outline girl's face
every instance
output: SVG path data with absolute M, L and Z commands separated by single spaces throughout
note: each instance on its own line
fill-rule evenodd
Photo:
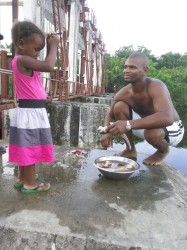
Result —
M 18 42 L 18 48 L 19 54 L 24 55 L 30 56 L 31 57 L 37 59 L 39 55 L 39 52 L 43 49 L 45 45 L 45 41 L 41 35 L 39 34 L 33 33 L 29 38 L 25 39 L 20 39 Z

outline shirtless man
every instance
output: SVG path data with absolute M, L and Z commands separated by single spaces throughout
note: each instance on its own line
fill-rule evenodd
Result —
M 144 139 L 157 150 L 154 154 L 143 160 L 143 163 L 150 165 L 160 165 L 168 154 L 170 145 L 175 146 L 182 140 L 184 132 L 184 128 L 178 114 L 175 109 L 171 100 L 169 92 L 165 84 L 161 81 L 157 79 L 147 77 L 148 65 L 148 59 L 143 53 L 133 53 L 127 60 L 124 67 L 124 78 L 128 85 L 119 90 L 116 94 L 109 111 L 106 116 L 104 126 L 108 126 L 105 134 L 102 135 L 101 140 L 102 147 L 108 147 L 111 145 L 112 135 L 119 135 L 126 134 L 130 143 L 130 148 L 127 142 L 126 145 L 126 149 L 117 155 L 135 159 L 136 159 L 137 154 L 133 139 L 132 133 Z M 110 125 L 111 121 L 114 123 Z

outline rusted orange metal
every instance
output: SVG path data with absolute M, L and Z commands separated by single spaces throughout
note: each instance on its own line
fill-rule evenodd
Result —
M 64 82 L 67 78 L 66 77 L 66 68 L 68 65 L 68 59 L 67 52 L 68 54 L 67 37 L 67 32 L 63 30 L 61 16 L 61 11 L 62 11 L 66 12 L 67 10 L 64 5 L 61 4 L 61 1 L 57 0 L 52 0 L 53 17 L 54 27 L 55 31 L 59 33 L 60 37 L 59 52 L 58 50 L 57 61 L 59 73 L 61 69 L 63 76 L 58 78 L 59 79 L 63 78 Z
M 8 80 L 7 74 L 2 74 L 1 77 L 1 98 L 6 98 L 7 94 L 7 78 Z M 7 52 L 5 51 L 1 51 L 1 67 L 2 69 L 6 69 L 7 67 Z
M 87 84 L 79 82 L 62 81 L 62 79 L 57 79 L 56 75 L 57 76 L 59 73 L 57 68 L 54 72 L 54 78 L 48 77 L 42 77 L 47 96 L 48 100 L 51 101 L 56 101 L 54 100 L 63 101 L 68 100 L 81 96 L 87 96 L 95 94 L 104 93 L 105 91 L 105 86 L 101 87 L 97 86 L 93 86 L 95 85 L 89 83 Z M 1 91 L 0 96 L 0 105 L 4 105 L 5 106 L 1 106 L 0 110 L 4 108 L 5 109 L 11 108 L 16 106 L 16 100 L 15 93 L 12 82 L 12 71 L 5 68 L 8 68 L 8 58 L 11 59 L 9 55 L 8 56 L 6 51 L 1 51 L 1 60 L 0 77 L 1 81 L 0 82 L 1 86 L 0 87 Z M 70 86 L 72 90 L 71 93 L 69 92 Z
M 4 111 L 6 110 L 15 108 L 17 105 L 16 99 L 14 95 L 14 89 L 12 88 L 12 92 L 11 96 L 10 94 L 7 90 L 10 83 L 10 75 L 12 78 L 12 74 L 11 70 L 1 69 L 0 70 L 0 77 L 1 81 L 0 82 L 1 86 L 0 87 L 2 91 L 1 95 L 0 96 L 0 139 L 4 139 L 4 129 L 5 129 L 3 125 L 4 123 Z M 12 86 L 12 84 L 10 85 Z
M 89 47 L 90 45 L 88 39 L 88 23 L 90 23 L 94 31 L 93 36 L 93 42 L 91 45 L 92 53 L 99 56 L 97 50 L 96 52 L 98 40 L 96 36 L 95 17 L 93 11 L 87 7 L 85 7 L 85 0 L 81 0 L 82 7 L 82 11 L 80 17 L 80 22 L 82 22 L 82 26 L 80 26 L 81 32 L 84 42 L 85 48 L 81 52 L 81 62 L 80 71 L 78 76 L 76 82 L 72 82 L 68 81 L 68 70 L 69 60 L 68 56 L 69 52 L 68 43 L 69 30 L 70 18 L 70 6 L 67 1 L 56 0 L 52 0 L 52 5 L 54 26 L 54 30 L 61 33 L 60 46 L 58 53 L 57 60 L 57 67 L 50 77 L 44 77 L 43 80 L 48 99 L 49 101 L 53 101 L 57 100 L 60 101 L 69 100 L 76 97 L 81 96 L 88 96 L 105 92 L 105 82 L 103 86 L 99 86 L 98 80 L 99 82 L 98 76 L 99 72 L 97 58 L 94 66 L 94 61 L 88 53 Z M 1 83 L 0 81 L 2 93 L 0 93 L 0 104 L 3 99 L 15 100 L 15 97 L 10 95 L 11 92 L 14 96 L 14 91 L 12 85 L 10 77 L 12 77 L 11 72 L 5 72 L 5 70 L 8 70 L 7 60 L 8 56 L 5 51 L 1 51 L 1 63 L 0 67 L 1 69 L 0 73 Z M 18 6 L 23 1 L 13 0 L 11 2 L 14 14 L 14 20 L 17 16 Z M 61 18 L 61 10 L 65 12 L 68 19 L 68 25 L 67 29 L 64 29 L 64 25 Z M 96 72 L 95 80 L 98 81 L 93 83 L 94 72 Z M 8 91 L 12 88 L 12 92 Z M 106 74 L 106 69 L 104 66 L 105 72 Z M 93 67 L 96 66 L 96 69 Z M 102 79 L 106 79 L 106 77 Z
M 1 50 L 0 53 L 0 85 L 1 83 L 0 90 L 0 100 L 5 99 L 9 100 L 13 100 L 14 98 L 14 90 L 12 84 L 12 71 L 8 69 L 11 67 L 9 65 L 11 58 L 10 54 L 9 56 L 7 52 L 8 51 Z

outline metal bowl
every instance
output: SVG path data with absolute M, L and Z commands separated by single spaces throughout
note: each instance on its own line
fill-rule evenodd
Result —
M 139 164 L 133 160 L 128 158 L 116 156 L 103 156 L 96 159 L 95 158 L 94 164 L 95 166 L 103 175 L 104 176 L 110 179 L 118 180 L 122 180 L 127 178 L 135 172 L 140 168 Z M 107 165 L 111 165 L 110 167 L 106 167 Z M 105 164 L 104 167 L 102 167 L 102 164 Z

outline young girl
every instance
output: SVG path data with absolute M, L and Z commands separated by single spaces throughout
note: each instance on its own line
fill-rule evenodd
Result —
M 59 40 L 59 36 L 53 33 L 47 36 L 47 55 L 44 61 L 37 60 L 39 53 L 45 46 L 45 38 L 43 32 L 34 24 L 28 21 L 16 22 L 12 28 L 12 38 L 15 48 L 16 55 L 11 62 L 11 67 L 13 71 L 13 80 L 19 104 L 14 113 L 10 123 L 9 159 L 10 162 L 16 163 L 19 167 L 19 171 L 18 178 L 14 186 L 17 187 L 22 187 L 21 192 L 28 193 L 48 191 L 50 187 L 50 183 L 43 183 L 35 179 L 36 173 L 35 168 L 35 164 L 42 162 L 54 162 L 54 152 L 51 133 L 50 126 L 46 110 L 46 95 L 45 90 L 41 81 L 39 71 L 44 72 L 48 72 L 52 71 L 56 61 L 57 51 Z

